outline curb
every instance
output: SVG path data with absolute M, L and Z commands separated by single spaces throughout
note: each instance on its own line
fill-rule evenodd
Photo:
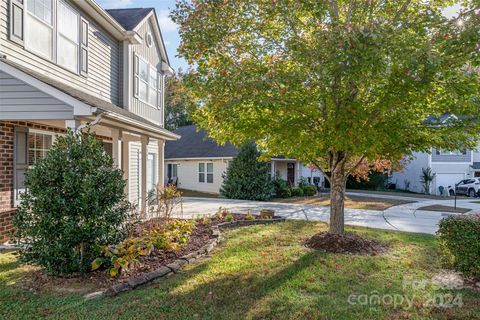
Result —
M 123 292 L 129 291 L 149 283 L 157 283 L 163 278 L 179 272 L 183 267 L 184 265 L 192 263 L 199 258 L 206 256 L 217 246 L 221 238 L 221 229 L 227 229 L 235 227 L 271 224 L 285 221 L 285 218 L 275 218 L 271 219 L 244 220 L 231 222 L 224 222 L 214 226 L 212 226 L 212 235 L 214 238 L 210 240 L 203 246 L 199 249 L 186 255 L 181 257 L 174 261 L 153 271 L 134 277 L 129 278 L 124 282 L 114 285 L 103 291 L 93 292 L 83 296 L 87 300 L 98 298 L 104 296 L 115 296 Z

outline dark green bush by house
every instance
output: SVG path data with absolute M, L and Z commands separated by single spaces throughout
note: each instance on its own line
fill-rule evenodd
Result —
M 388 177 L 386 174 L 377 172 L 370 172 L 368 180 L 362 179 L 358 181 L 355 177 L 351 176 L 347 179 L 347 188 L 350 189 L 374 190 L 386 190 L 388 185 Z
M 276 198 L 288 198 L 292 196 L 292 194 L 290 186 L 289 186 L 287 181 L 282 179 L 279 172 L 276 172 L 275 176 L 273 180 L 274 192 Z
M 444 261 L 457 270 L 462 272 L 467 275 L 480 279 L 480 214 L 467 216 L 452 216 L 442 219 L 439 225 L 439 229 L 437 233 L 443 255 Z
M 273 192 L 273 186 L 269 174 L 269 169 L 266 162 L 259 161 L 260 153 L 257 149 L 256 145 L 252 142 L 248 142 L 241 147 L 238 154 L 230 164 L 224 176 L 224 180 L 220 192 L 224 197 L 232 199 L 239 199 L 265 201 L 271 199 Z
M 300 197 L 304 195 L 303 189 L 299 187 L 295 187 L 291 188 L 291 195 L 294 197 Z
M 304 196 L 312 196 L 316 195 L 317 191 L 317 190 L 316 186 L 312 185 L 305 185 L 301 187 L 303 191 Z
M 123 179 L 122 171 L 114 167 L 111 157 L 106 154 L 101 144 L 93 135 L 85 133 L 79 134 L 69 132 L 64 136 L 59 136 L 46 157 L 37 161 L 33 167 L 27 171 L 25 183 L 26 191 L 22 196 L 22 201 L 14 218 L 15 238 L 18 243 L 28 244 L 20 253 L 21 261 L 44 267 L 48 272 L 56 274 L 88 271 L 92 260 L 99 254 L 98 245 L 119 243 L 127 234 L 127 228 L 131 213 L 130 207 L 124 196 L 126 183 Z

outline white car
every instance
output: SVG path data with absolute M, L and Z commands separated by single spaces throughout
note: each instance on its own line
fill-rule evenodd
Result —
M 455 186 L 455 191 L 457 195 L 465 195 L 470 197 L 474 197 L 479 193 L 480 187 L 480 177 L 474 177 L 476 178 L 471 178 L 462 180 L 458 183 Z

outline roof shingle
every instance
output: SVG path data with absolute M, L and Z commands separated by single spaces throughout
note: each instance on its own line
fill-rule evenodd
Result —
M 123 9 L 107 9 L 106 11 L 120 24 L 127 30 L 131 31 L 154 9 L 152 8 L 127 8 Z
M 238 153 L 237 148 L 228 142 L 223 146 L 219 145 L 213 140 L 207 137 L 204 130 L 202 128 L 198 133 L 196 125 L 194 125 L 179 127 L 174 133 L 181 136 L 180 140 L 173 141 L 167 141 L 165 145 L 165 159 L 197 158 L 222 158 L 235 157 Z

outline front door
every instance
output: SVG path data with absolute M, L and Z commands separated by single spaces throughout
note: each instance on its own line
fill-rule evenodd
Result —
M 290 186 L 295 184 L 295 164 L 293 163 L 287 163 L 287 180 Z

